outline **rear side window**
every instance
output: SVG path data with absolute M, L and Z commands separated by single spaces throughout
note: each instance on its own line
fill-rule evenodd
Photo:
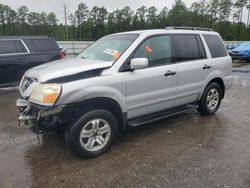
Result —
M 192 60 L 201 59 L 198 43 L 196 35 L 183 34 L 179 34 L 177 35 L 173 35 L 173 38 L 176 51 L 175 60 L 178 61 L 185 61 Z
M 30 41 L 32 45 L 35 49 L 36 52 L 46 52 L 55 51 L 59 51 L 59 48 L 55 41 L 51 39 L 30 39 Z
M 27 51 L 23 44 L 20 40 L 0 40 L 0 54 L 8 54 L 23 53 L 27 53 Z
M 21 41 L 16 41 L 16 45 L 17 53 L 26 53 L 27 51 L 25 47 Z
M 204 38 L 207 44 L 211 54 L 212 58 L 224 57 L 227 56 L 227 52 L 223 43 L 219 36 L 215 35 L 203 35 Z

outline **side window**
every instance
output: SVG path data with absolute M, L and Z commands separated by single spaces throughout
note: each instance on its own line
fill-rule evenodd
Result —
M 227 52 L 223 43 L 219 36 L 215 35 L 203 35 L 204 38 L 207 44 L 211 54 L 212 58 L 224 57 L 227 56 Z
M 16 48 L 16 44 L 14 40 L 0 40 L 0 54 L 6 54 L 17 53 Z
M 17 53 L 27 53 L 27 51 L 25 47 L 21 41 L 20 40 L 16 40 L 18 41 L 15 41 L 16 45 L 16 49 Z
M 23 44 L 20 40 L 0 40 L 0 54 L 8 54 L 23 53 L 27 53 L 27 51 Z
M 178 35 L 173 35 L 174 45 L 175 43 L 176 55 L 176 61 L 183 61 L 192 60 L 201 59 L 199 48 L 196 35 L 188 34 L 176 34 Z
M 55 51 L 59 51 L 59 48 L 55 41 L 51 39 L 30 39 L 31 44 L 33 45 L 37 52 L 44 52 Z
M 149 64 L 149 66 L 156 66 L 171 63 L 171 43 L 170 36 L 156 36 L 158 37 L 153 37 L 145 41 L 137 50 L 134 54 L 134 58 L 148 58 Z

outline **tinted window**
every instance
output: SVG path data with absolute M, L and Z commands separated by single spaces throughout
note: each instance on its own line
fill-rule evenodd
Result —
M 164 64 L 171 63 L 171 41 L 169 36 L 157 36 L 159 37 L 154 37 L 147 40 L 137 49 L 134 55 L 134 58 L 148 58 L 149 64 L 149 66 L 155 66 Z
M 27 51 L 25 47 L 21 41 L 16 41 L 16 49 L 18 53 L 26 53 Z
M 203 35 L 205 39 L 211 54 L 212 58 L 222 57 L 227 56 L 227 52 L 223 43 L 221 39 L 216 35 Z
M 51 39 L 30 39 L 31 44 L 33 45 L 37 52 L 44 52 L 55 51 L 59 51 L 59 48 L 55 41 Z
M 0 54 L 6 54 L 19 53 L 23 53 L 27 52 L 23 44 L 20 40 L 0 40 Z
M 191 60 L 200 59 L 200 55 L 199 48 L 196 35 L 185 35 L 179 34 L 181 35 L 173 35 L 174 45 L 175 43 L 176 55 L 176 61 L 182 61 Z

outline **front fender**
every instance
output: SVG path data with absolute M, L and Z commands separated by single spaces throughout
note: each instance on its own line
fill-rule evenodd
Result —
M 57 103 L 57 105 L 74 103 L 77 102 L 82 102 L 82 101 L 94 98 L 103 97 L 109 98 L 115 100 L 120 106 L 122 110 L 122 112 L 127 112 L 126 98 L 125 97 L 123 93 L 117 89 L 107 86 L 96 86 L 84 88 L 76 87 L 79 89 L 71 89 L 74 88 L 71 83 L 71 85 L 66 85 L 68 84 L 64 85 L 63 84 L 63 89 L 62 94 L 60 98 Z

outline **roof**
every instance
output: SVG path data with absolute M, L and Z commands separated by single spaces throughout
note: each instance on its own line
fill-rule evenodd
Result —
M 217 32 L 211 31 L 196 30 L 182 29 L 150 29 L 148 30 L 140 30 L 130 31 L 118 33 L 113 34 L 113 35 L 126 34 L 135 34 L 139 35 L 143 34 L 144 35 L 161 34 L 177 33 L 194 34 L 217 34 Z

